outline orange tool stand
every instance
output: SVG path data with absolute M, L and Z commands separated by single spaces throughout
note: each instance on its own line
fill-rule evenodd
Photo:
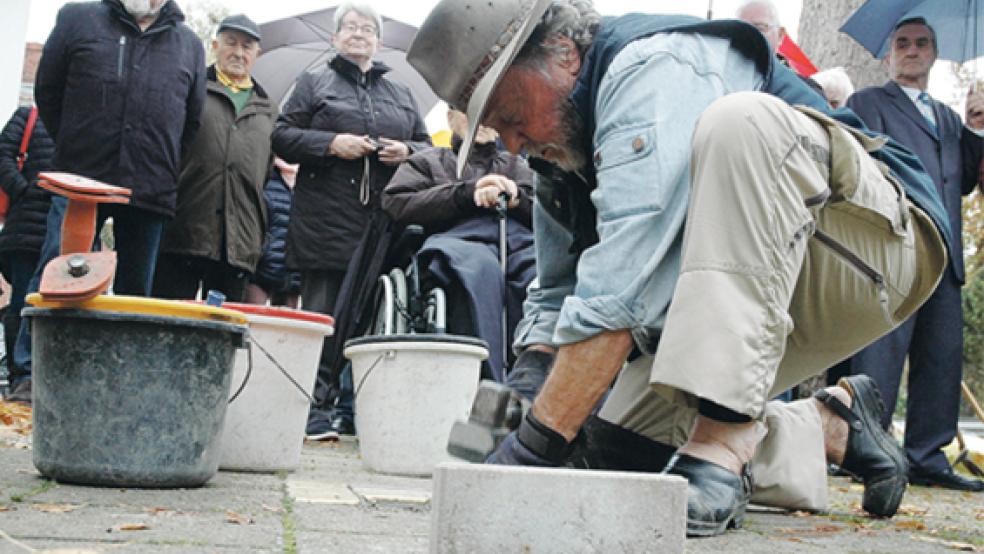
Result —
M 129 204 L 131 191 L 125 188 L 113 186 L 88 178 L 68 173 L 54 172 L 41 172 L 38 185 L 46 190 L 66 197 L 69 201 L 62 227 L 61 255 L 48 263 L 43 271 L 39 292 L 44 299 L 70 302 L 82 302 L 93 298 L 107 291 L 114 277 L 117 263 L 116 253 L 112 251 L 91 252 L 95 236 L 97 212 L 99 203 Z

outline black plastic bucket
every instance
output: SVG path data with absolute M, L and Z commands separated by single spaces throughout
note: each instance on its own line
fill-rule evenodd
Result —
M 26 308 L 22 314 L 32 319 L 33 361 L 33 462 L 42 475 L 64 482 L 115 487 L 193 487 L 202 485 L 218 472 L 219 439 L 224 421 L 236 348 L 244 346 L 246 326 L 232 323 L 165 316 L 72 309 Z

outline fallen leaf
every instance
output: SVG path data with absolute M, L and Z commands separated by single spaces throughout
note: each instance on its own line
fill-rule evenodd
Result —
M 921 522 L 914 520 L 903 520 L 895 523 L 894 525 L 896 529 L 901 530 L 916 530 L 921 531 L 926 530 L 926 525 Z
M 247 525 L 255 523 L 250 517 L 239 514 L 230 510 L 226 510 L 226 522 L 241 525 Z
M 74 511 L 84 506 L 85 505 L 67 504 L 55 504 L 39 503 L 37 504 L 32 504 L 33 508 L 39 511 L 47 513 L 66 513 Z
M 930 508 L 926 507 L 920 507 L 912 505 L 903 504 L 898 508 L 897 515 L 917 516 L 921 516 L 927 514 Z
M 153 508 L 148 508 L 143 511 L 153 515 L 169 515 L 174 513 L 174 510 L 164 507 L 151 507 Z
M 0 400 L 0 425 L 11 428 L 17 434 L 22 435 L 26 435 L 30 434 L 32 427 L 32 411 L 29 405 L 13 402 L 8 402 Z
M 814 530 L 821 533 L 827 533 L 840 532 L 844 530 L 844 528 L 840 526 L 836 525 L 817 525 Z
M 954 550 L 976 552 L 976 547 L 972 544 L 954 541 L 950 541 L 917 535 L 913 535 L 911 538 L 918 541 L 941 545 L 947 548 Z
M 8 505 L 0 505 L 0 512 L 6 512 L 11 511 L 14 509 Z
M 135 531 L 148 530 L 149 526 L 144 523 L 130 523 L 126 524 L 121 524 L 113 527 L 109 531 Z
M 846 493 L 850 491 L 849 487 L 845 487 L 838 487 L 837 490 L 841 492 Z
M 264 510 L 276 513 L 282 513 L 285 511 L 284 508 L 275 506 L 271 506 L 264 504 L 261 505 Z
M 797 511 L 793 511 L 790 515 L 794 517 L 802 518 L 805 517 L 810 517 L 814 514 L 804 511 L 798 510 Z

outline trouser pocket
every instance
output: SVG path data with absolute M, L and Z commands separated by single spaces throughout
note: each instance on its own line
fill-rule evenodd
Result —
M 864 279 L 870 282 L 876 293 L 887 324 L 891 327 L 895 325 L 890 306 L 890 299 L 883 274 L 824 231 L 816 230 L 814 234 L 816 240 L 844 262 L 850 268 L 855 271 Z

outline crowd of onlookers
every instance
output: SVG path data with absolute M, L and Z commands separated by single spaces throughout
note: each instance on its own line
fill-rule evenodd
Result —
M 35 86 L 36 107 L 18 108 L 0 136 L 0 182 L 11 203 L 0 239 L 0 267 L 13 289 L 3 324 L 12 400 L 31 401 L 30 326 L 19 317 L 26 293 L 37 291 L 43 266 L 58 254 L 67 201 L 33 185 L 40 170 L 68 171 L 132 190 L 129 205 L 100 205 L 98 226 L 112 218 L 118 265 L 113 293 L 188 300 L 214 289 L 231 301 L 298 307 L 335 315 L 356 251 L 376 255 L 374 228 L 392 233 L 409 224 L 423 225 L 427 235 L 441 234 L 492 249 L 498 248 L 493 210 L 500 195 L 507 195 L 511 234 L 530 239 L 508 253 L 515 259 L 502 278 L 516 294 L 491 297 L 461 274 L 453 278 L 459 288 L 451 305 L 454 331 L 480 335 L 501 353 L 504 340 L 496 327 L 506 305 L 510 332 L 518 325 L 527 288 L 535 295 L 532 239 L 535 176 L 523 157 L 508 152 L 494 129 L 480 126 L 463 172 L 459 175 L 457 153 L 469 125 L 463 113 L 451 110 L 447 119 L 455 137 L 451 148 L 434 147 L 410 88 L 387 77 L 389 66 L 376 60 L 384 21 L 369 4 L 347 2 L 336 8 L 330 61 L 301 75 L 281 108 L 250 75 L 264 41 L 259 26 L 242 14 L 223 19 L 211 44 L 216 62 L 206 67 L 204 51 L 174 0 L 106 0 L 65 5 L 44 47 Z M 872 130 L 887 134 L 915 152 L 942 193 L 957 243 L 942 281 L 927 303 L 906 323 L 832 370 L 833 375 L 864 373 L 875 378 L 889 407 L 894 405 L 905 360 L 909 361 L 909 394 L 905 444 L 915 481 L 968 490 L 984 490 L 982 483 L 955 475 L 940 450 L 954 438 L 961 373 L 962 328 L 960 290 L 965 278 L 960 247 L 960 196 L 969 193 L 980 180 L 980 138 L 984 133 L 984 94 L 968 95 L 966 121 L 926 92 L 929 70 L 936 58 L 936 36 L 925 21 L 914 20 L 896 29 L 887 59 L 892 81 L 856 92 L 843 68 L 834 68 L 801 79 L 824 95 L 832 108 L 850 107 Z M 312 410 L 307 433 L 314 438 L 354 433 L 352 375 L 334 354 L 343 336 L 326 339 L 319 371 L 318 406 Z M 493 354 L 484 374 L 505 381 L 504 367 L 517 367 L 507 379 L 526 396 L 535 397 L 549 370 L 555 348 L 548 344 L 524 344 L 518 353 Z M 772 1 L 745 1 L 736 15 L 762 32 L 774 54 L 784 34 Z M 426 255 L 436 275 L 450 257 L 446 246 Z M 473 276 L 500 271 L 494 255 L 488 265 L 477 257 Z

